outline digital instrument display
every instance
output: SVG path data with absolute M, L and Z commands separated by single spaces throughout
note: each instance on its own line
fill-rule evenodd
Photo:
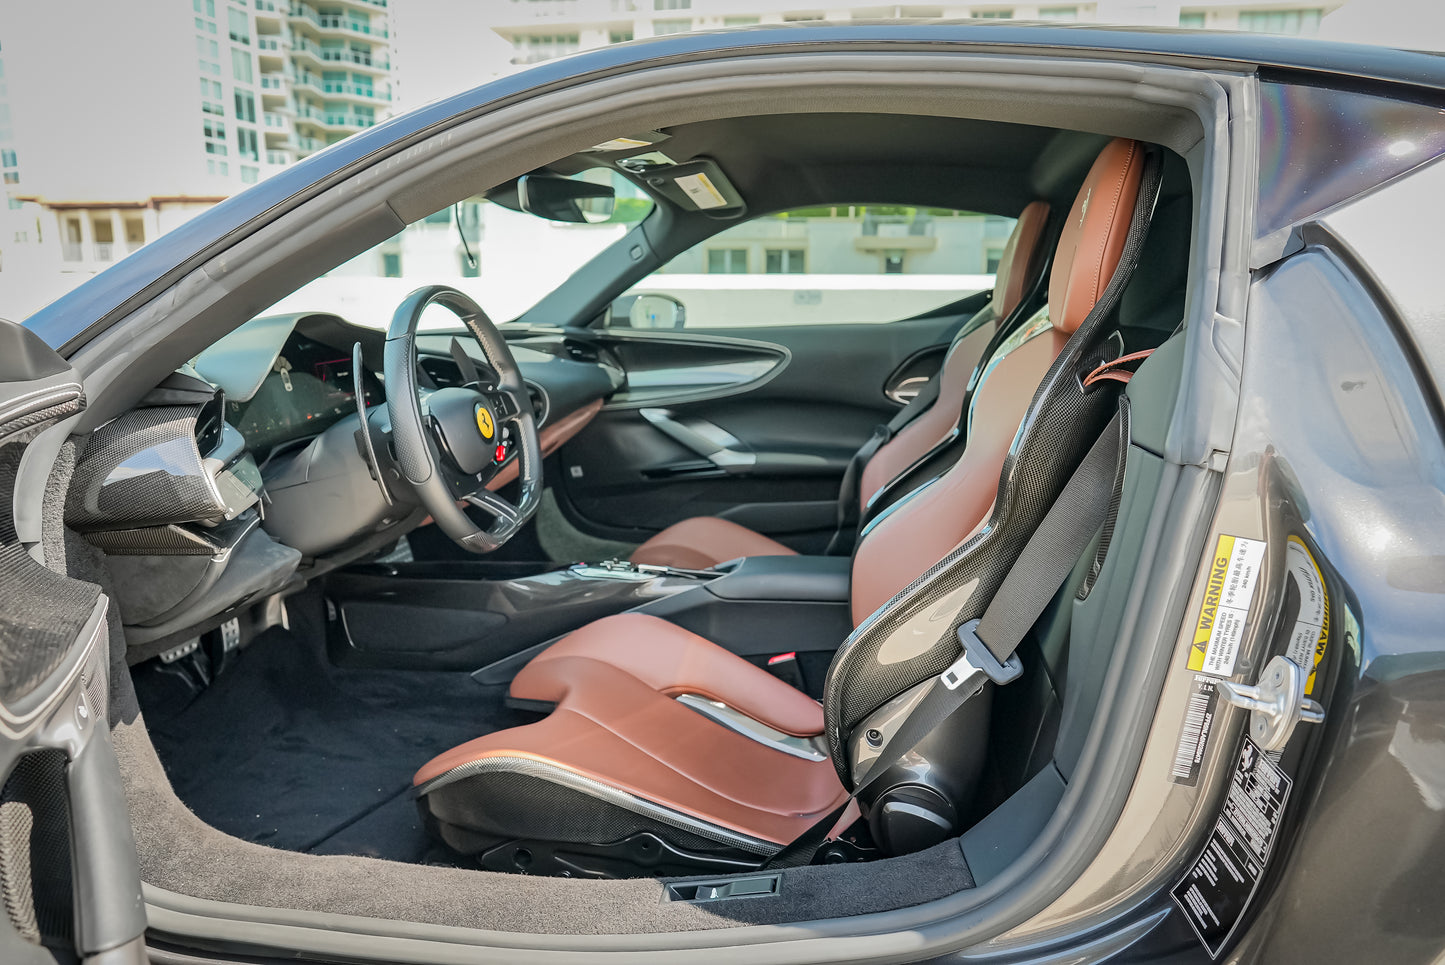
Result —
M 266 451 L 286 442 L 319 434 L 344 417 L 356 412 L 351 353 L 342 351 L 293 333 L 257 392 L 247 402 L 227 402 L 227 420 L 242 433 L 253 451 Z M 363 369 L 364 402 L 369 407 L 385 400 L 382 389 L 376 377 Z

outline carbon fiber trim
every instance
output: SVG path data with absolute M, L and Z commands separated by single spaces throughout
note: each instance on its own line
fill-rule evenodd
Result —
M 90 618 L 101 592 L 98 586 L 66 578 L 38 563 L 20 542 L 10 510 L 13 500 L 16 477 L 24 446 L 16 441 L 0 445 L 0 546 L 0 586 L 4 586 L 4 606 L 0 606 L 0 704 L 11 706 L 29 694 L 63 661 Z
M 519 811 L 519 827 L 525 828 L 527 836 L 538 839 L 597 841 L 614 839 L 661 824 L 694 835 L 703 840 L 766 857 L 780 849 L 777 844 L 732 831 L 644 799 L 616 787 L 576 773 L 560 766 L 529 758 L 513 757 L 489 757 L 459 766 L 417 788 L 418 797 L 427 798 L 465 779 L 490 776 L 507 778 L 492 788 L 469 787 L 462 796 L 466 805 L 486 811 L 490 820 L 465 822 L 473 829 L 490 833 L 493 826 L 502 837 L 517 836 L 507 828 L 511 811 Z M 576 816 L 575 809 L 541 793 L 542 805 L 520 801 L 524 790 L 517 778 L 530 778 L 567 790 L 645 819 L 644 823 L 608 822 L 608 826 L 600 826 L 595 816 L 573 826 L 545 829 L 548 817 Z M 460 825 L 446 807 L 428 806 L 437 819 Z
M 76 467 L 66 505 L 66 523 L 77 530 L 87 530 L 221 520 L 227 517 L 227 507 L 196 446 L 196 421 L 203 406 L 158 406 L 129 411 L 95 430 L 86 443 Z
M 4 438 L 41 424 L 79 412 L 85 407 L 85 399 L 82 387 L 77 383 L 66 383 L 11 400 L 0 413 L 0 439 Z
M 1105 320 L 1111 317 L 1139 258 L 1159 188 L 1162 165 L 1158 149 L 1150 149 L 1120 264 L 1098 301 L 1043 377 L 1004 461 L 994 510 L 981 531 L 918 577 L 858 626 L 835 654 L 824 688 L 825 733 L 833 763 L 845 787 L 853 788 L 847 741 L 855 727 L 884 703 L 946 669 L 960 654 L 955 632 L 961 624 L 980 617 L 1033 532 L 1117 407 L 1115 392 L 1085 390 L 1080 380 L 1094 367 L 1117 354 L 1117 347 L 1105 341 Z
M 73 942 L 74 916 L 69 827 L 69 799 L 65 783 L 66 755 L 59 750 L 47 749 L 30 752 L 19 759 L 0 790 L 0 892 L 9 922 L 24 939 L 36 945 L 70 947 Z

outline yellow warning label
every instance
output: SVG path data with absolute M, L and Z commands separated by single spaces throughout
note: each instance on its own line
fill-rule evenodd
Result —
M 1188 663 L 1189 669 L 1224 677 L 1231 676 L 1242 639 L 1248 610 L 1258 578 L 1265 546 L 1263 541 L 1221 534 L 1209 563 L 1204 596 L 1191 647 Z
M 1323 576 L 1312 555 L 1299 537 L 1290 536 L 1286 546 L 1286 566 L 1287 578 L 1292 580 L 1299 595 L 1299 607 L 1286 648 L 1286 656 L 1308 673 L 1305 689 L 1306 694 L 1312 693 L 1318 667 L 1325 654 L 1329 634 L 1330 612 L 1328 596 Z

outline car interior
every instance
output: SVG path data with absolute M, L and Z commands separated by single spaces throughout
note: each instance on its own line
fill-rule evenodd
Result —
M 581 221 L 599 171 L 625 179 L 652 204 L 648 215 L 518 317 L 490 319 L 470 296 L 440 283 L 407 295 L 384 332 L 327 310 L 266 312 L 278 289 L 125 410 L 62 448 L 55 472 L 69 559 L 112 596 L 125 658 L 111 706 L 135 733 L 118 742 L 146 883 L 201 898 L 509 931 L 667 931 L 785 923 L 906 908 L 999 880 L 1053 816 L 1085 752 L 1114 650 L 1105 615 L 1128 586 L 1112 577 L 1137 556 L 1183 367 L 1186 297 L 1200 198 L 1189 160 L 1162 142 L 1025 123 L 908 113 L 752 112 L 661 125 L 451 192 L 555 220 Z M 860 204 L 974 212 L 1008 226 L 991 288 L 887 321 L 700 324 L 644 325 L 629 294 L 644 276 L 738 223 L 796 209 Z M 980 615 L 1090 447 L 1109 432 L 1122 438 L 1109 516 L 1019 647 L 1020 679 L 983 690 L 863 788 L 859 782 L 958 651 L 957 628 Z M 787 846 L 812 832 L 822 843 L 799 863 Z M 456 317 L 442 330 L 418 322 L 439 307 Z M 639 885 L 664 878 L 664 901 Z

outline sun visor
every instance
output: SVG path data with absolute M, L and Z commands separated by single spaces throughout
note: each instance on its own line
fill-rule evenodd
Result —
M 194 361 L 194 368 L 204 379 L 222 389 L 230 402 L 245 402 L 253 397 L 274 365 L 297 322 L 305 313 L 256 317 L 225 336 L 198 355 Z
M 640 171 L 630 172 L 645 182 L 648 187 L 685 211 L 699 211 L 712 216 L 737 218 L 746 210 L 745 202 L 714 160 L 701 158 L 686 163 L 663 166 L 648 166 Z

